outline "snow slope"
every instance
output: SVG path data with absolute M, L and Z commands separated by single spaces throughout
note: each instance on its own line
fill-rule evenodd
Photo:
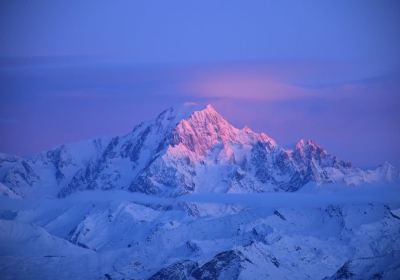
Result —
M 44 198 L 40 200 L 17 201 L 9 198 L 1 198 L 0 233 L 0 271 L 3 279 L 140 279 L 261 279 L 344 279 L 339 277 L 345 272 L 353 275 L 351 279 L 368 279 L 376 274 L 382 275 L 382 279 L 395 279 L 399 272 L 400 230 L 400 191 L 398 187 L 378 186 L 363 199 L 356 199 L 365 192 L 362 186 L 350 192 L 345 186 L 329 191 L 318 189 L 305 193 L 263 194 L 256 204 L 252 196 L 237 193 L 232 201 L 228 193 L 213 200 L 203 197 L 201 202 L 195 202 L 199 198 L 188 196 L 180 198 L 159 199 L 149 196 L 121 191 L 85 191 L 76 193 L 64 199 Z M 317 204 L 311 203 L 319 198 L 321 202 Z M 348 197 L 354 195 L 354 203 Z M 381 198 L 376 197 L 378 193 L 383 194 Z

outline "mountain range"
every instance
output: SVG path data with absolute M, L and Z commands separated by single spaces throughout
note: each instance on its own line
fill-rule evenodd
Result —
M 100 138 L 59 146 L 32 156 L 0 155 L 0 279 L 17 279 L 161 280 L 257 280 L 261 279 L 286 280 L 310 280 L 369 279 L 398 280 L 400 273 L 400 204 L 399 170 L 387 162 L 371 170 L 354 167 L 350 162 L 338 159 L 312 140 L 301 140 L 292 148 L 281 147 L 274 139 L 264 133 L 257 133 L 248 128 L 238 129 L 225 120 L 211 105 L 203 106 L 188 104 L 165 110 L 153 120 L 138 125 L 126 135 L 108 138 Z
M 104 190 L 118 189 L 162 196 L 174 197 L 190 193 L 216 192 L 221 193 L 238 193 L 296 191 L 312 181 L 318 184 L 333 183 L 342 183 L 349 185 L 378 182 L 391 182 L 399 180 L 399 170 L 387 162 L 374 169 L 365 170 L 353 167 L 351 163 L 339 159 L 311 140 L 301 140 L 291 149 L 286 149 L 278 145 L 274 139 L 264 133 L 257 133 L 249 128 L 238 129 L 225 120 L 210 104 L 204 107 L 188 104 L 165 110 L 152 121 L 139 124 L 128 134 L 107 139 L 100 138 L 79 143 L 62 145 L 31 157 L 20 157 L 1 154 L 0 159 L 0 189 L 3 195 L 21 197 L 27 196 L 38 188 L 47 188 L 51 194 L 64 197 L 78 191 L 99 189 Z

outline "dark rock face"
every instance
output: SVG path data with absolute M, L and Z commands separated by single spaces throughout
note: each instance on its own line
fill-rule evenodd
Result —
M 279 211 L 275 210 L 274 211 L 274 215 L 275 215 L 281 219 L 285 221 L 286 221 L 286 219 Z
M 307 141 L 301 140 L 296 146 L 294 151 L 288 151 L 278 147 L 272 148 L 265 143 L 259 142 L 254 145 L 251 151 L 251 165 L 253 168 L 255 177 L 262 183 L 269 183 L 278 187 L 277 189 L 285 191 L 296 191 L 309 182 L 325 183 L 329 183 L 333 181 L 325 169 L 332 168 L 345 169 L 351 167 L 344 162 L 337 161 L 336 158 L 330 155 L 323 149 L 311 140 Z
M 198 268 L 198 266 L 197 262 L 194 262 L 189 260 L 185 260 L 173 264 L 167 267 L 162 269 L 148 279 L 149 280 L 187 280 L 191 279 L 190 276 L 194 270 Z
M 184 159 L 180 162 L 175 161 L 167 162 L 160 158 L 158 158 L 152 162 L 134 179 L 129 188 L 130 191 L 137 191 L 149 194 L 155 194 L 163 192 L 160 186 L 170 190 L 174 193 L 175 196 L 185 194 L 193 191 L 195 186 L 193 180 L 195 172 L 191 166 Z M 176 168 L 181 166 L 183 168 Z
M 149 278 L 149 280 L 167 279 L 186 279 L 209 280 L 221 280 L 228 279 L 233 280 L 238 279 L 243 264 L 247 262 L 251 264 L 250 260 L 246 259 L 240 251 L 234 250 L 225 251 L 218 254 L 212 259 L 200 267 L 197 262 L 185 260 L 185 261 L 175 263 L 161 270 Z
M 399 262 L 400 253 L 397 251 L 392 251 L 391 253 L 378 256 L 361 258 L 353 259 L 346 262 L 338 269 L 336 273 L 329 277 L 326 277 L 322 280 L 344 280 L 348 279 L 357 280 L 362 280 L 366 279 L 371 280 L 395 280 L 399 279 L 400 271 L 400 260 Z
M 352 279 L 354 275 L 355 274 L 351 272 L 349 267 L 349 263 L 347 261 L 335 274 L 332 279 L 339 280 L 348 279 Z
M 60 183 L 65 177 L 64 172 L 63 174 L 63 169 L 66 165 L 70 164 L 70 160 L 66 157 L 65 152 L 65 146 L 63 145 L 58 148 L 47 152 L 46 155 L 48 159 L 53 165 L 55 169 L 55 176 L 58 183 Z
M 120 175 L 119 172 L 104 172 L 111 166 L 111 160 L 117 156 L 116 148 L 119 142 L 119 137 L 114 137 L 103 150 L 100 156 L 96 157 L 89 161 L 85 167 L 78 170 L 67 185 L 59 191 L 58 197 L 64 197 L 69 194 L 77 190 L 92 189 L 111 189 L 116 187 L 116 182 Z
M 35 183 L 40 181 L 40 176 L 34 171 L 33 163 L 28 160 L 21 159 L 23 160 L 16 160 L 12 167 L 7 170 L 1 179 L 0 182 L 9 187 L 14 193 L 18 195 L 22 195 L 20 190 L 25 187 L 32 187 Z
M 142 149 L 147 137 L 151 131 L 151 127 L 147 127 L 143 132 L 141 132 L 136 141 L 129 141 L 124 143 L 121 148 L 122 149 L 120 153 L 122 157 L 129 157 L 132 162 L 136 162 L 140 157 L 140 153 Z
M 242 266 L 242 262 L 251 262 L 245 258 L 240 251 L 232 250 L 230 251 L 226 251 L 218 254 L 210 261 L 205 264 L 199 268 L 193 271 L 192 276 L 196 279 L 206 280 L 227 279 L 238 279 Z

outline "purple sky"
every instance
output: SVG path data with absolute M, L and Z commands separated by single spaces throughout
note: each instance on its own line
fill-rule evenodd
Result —
M 300 138 L 312 138 L 331 152 L 360 166 L 376 165 L 386 160 L 400 166 L 400 109 L 400 3 L 395 1 L 305 1 L 300 6 L 299 1 L 171 1 L 121 1 L 114 3 L 104 1 L 59 1 L 18 1 L 0 3 L 0 152 L 23 154 L 31 154 L 58 144 L 99 136 L 108 136 L 126 133 L 138 122 L 152 118 L 167 107 L 189 101 L 213 104 L 230 122 L 239 127 L 246 125 L 258 131 L 264 131 L 286 147 L 292 145 Z

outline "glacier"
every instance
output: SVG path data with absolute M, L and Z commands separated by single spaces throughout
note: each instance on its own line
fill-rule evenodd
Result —
M 65 144 L 29 157 L 0 154 L 0 279 L 390 279 L 400 279 L 400 211 L 399 170 L 387 162 L 375 168 L 365 169 L 352 166 L 350 162 L 339 159 L 311 140 L 301 140 L 292 148 L 281 147 L 269 134 L 253 132 L 250 128 L 237 129 L 226 120 L 211 106 L 185 105 L 165 110 L 153 120 L 139 124 L 130 132 L 122 136 L 94 139 L 71 144 Z

